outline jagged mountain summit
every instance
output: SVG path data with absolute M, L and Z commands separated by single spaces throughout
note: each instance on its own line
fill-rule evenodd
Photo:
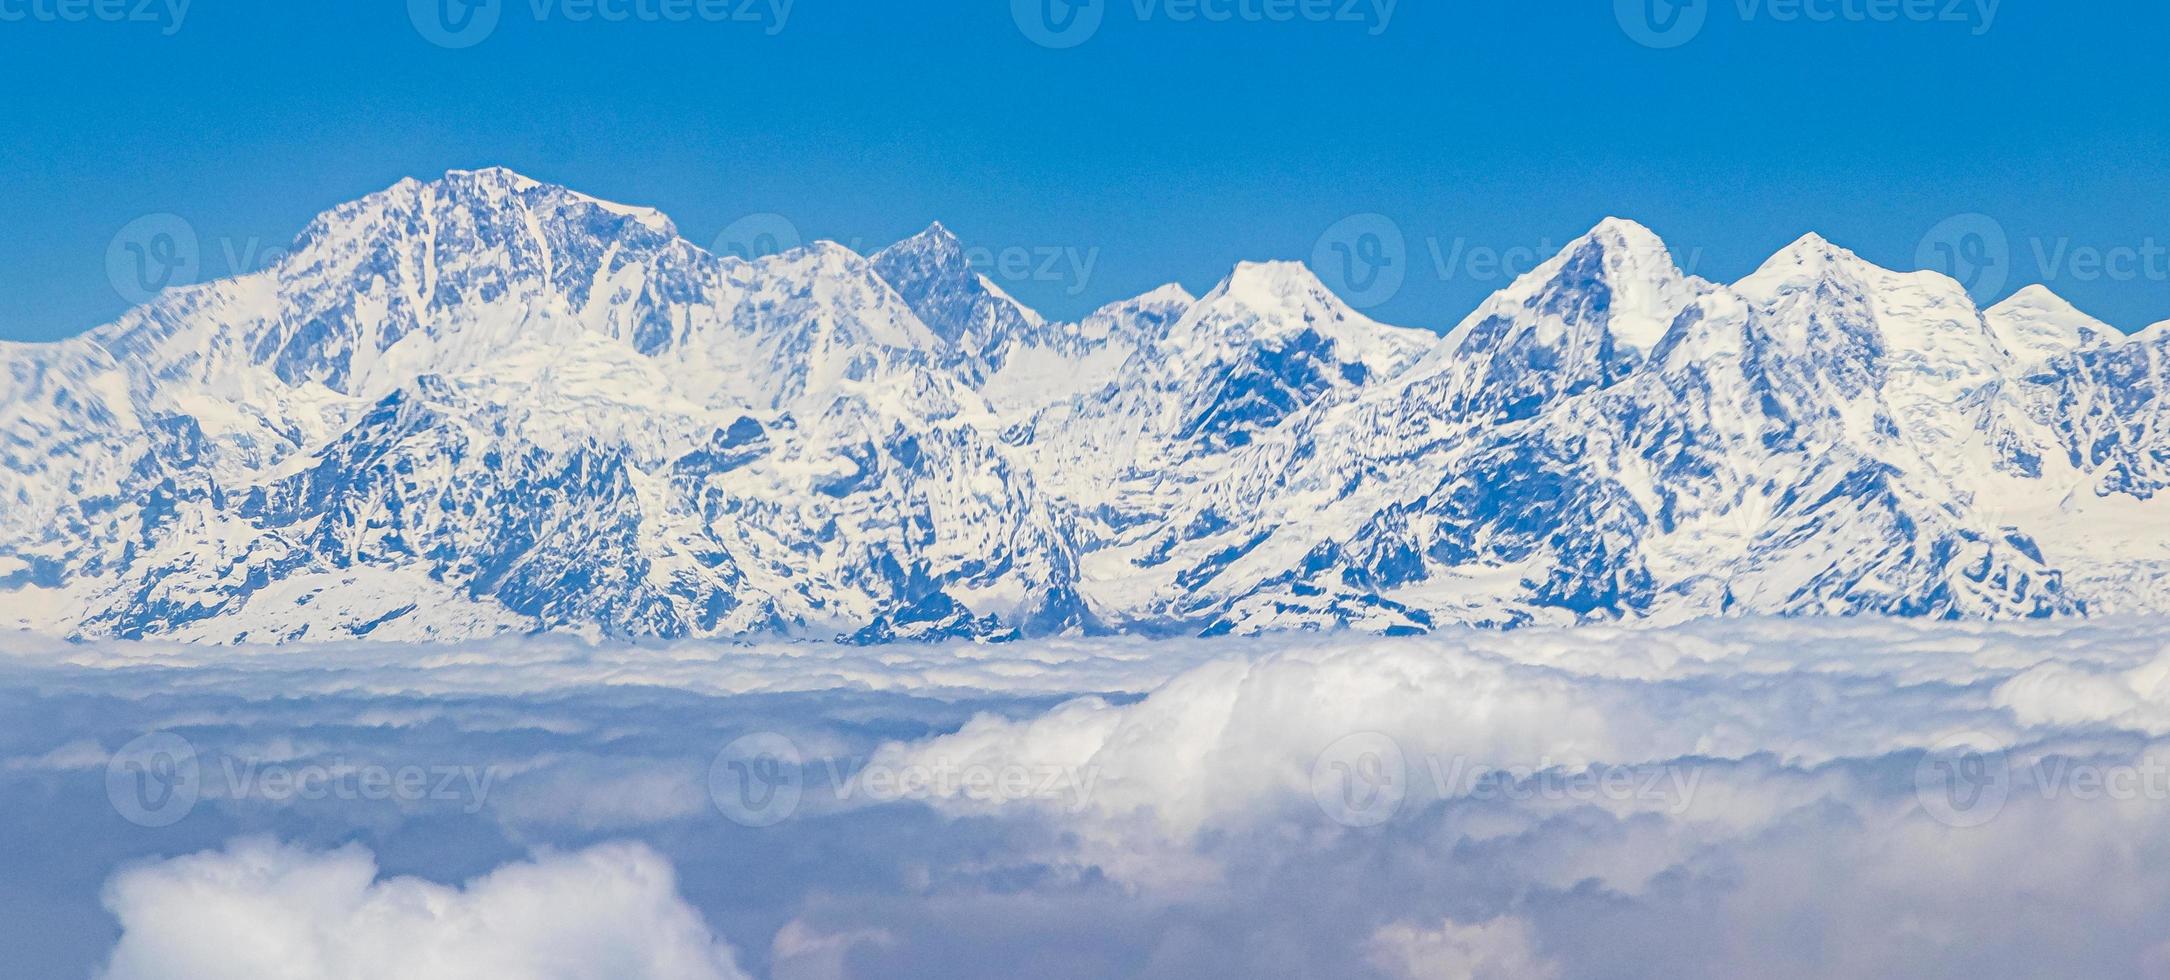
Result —
M 1046 321 L 973 269 L 963 244 L 940 225 L 867 258 L 827 242 L 748 262 L 687 244 L 664 217 L 493 169 L 401 184 L 321 215 L 274 268 L 173 291 L 71 342 L 0 347 L 0 624 L 61 634 L 238 642 L 459 638 L 550 630 L 623 637 L 786 635 L 870 643 L 1118 631 L 1177 634 L 1352 628 L 1384 632 L 1760 613 L 2003 618 L 2170 611 L 2170 426 L 2164 418 L 2170 331 L 2125 337 L 2036 286 L 1985 312 L 1945 276 L 1887 271 L 1810 235 L 1732 285 L 1687 277 L 1648 229 L 1612 218 L 1494 296 L 1445 337 L 1368 320 L 1295 263 L 1245 263 L 1202 297 L 1169 285 L 1069 324 Z

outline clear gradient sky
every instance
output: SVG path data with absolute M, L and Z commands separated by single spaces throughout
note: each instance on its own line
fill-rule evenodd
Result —
M 1810 229 L 1897 269 L 1930 255 L 1973 255 L 1967 278 L 1992 298 L 2037 280 L 2126 330 L 2170 317 L 2170 5 L 2157 0 L 1635 0 L 1399 1 L 1201 0 L 794 0 L 693 0 L 564 0 L 292 2 L 145 0 L 0 0 L 0 294 L 0 339 L 51 340 L 106 322 L 130 304 L 108 264 L 133 260 L 116 238 L 146 215 L 178 214 L 197 243 L 199 277 L 260 264 L 319 211 L 408 177 L 496 163 L 610 199 L 659 207 L 703 245 L 751 214 L 782 214 L 794 232 L 871 249 L 940 219 L 988 258 L 998 282 L 1050 315 L 1068 317 L 1172 279 L 1203 291 L 1239 259 L 1334 257 L 1335 234 L 1368 249 L 1397 232 L 1405 242 L 1399 287 L 1327 275 L 1386 321 L 1444 330 L 1531 260 L 1613 213 L 1653 226 L 1695 273 L 1728 281 Z

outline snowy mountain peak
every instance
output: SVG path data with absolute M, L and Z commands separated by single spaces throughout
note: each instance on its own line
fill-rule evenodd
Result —
M 1984 313 L 1987 321 L 2008 350 L 2027 366 L 2038 366 L 2052 357 L 2109 343 L 2118 337 L 2117 331 L 2081 311 L 2045 286 L 2036 284 L 2024 288 Z
M 1736 284 L 1736 288 L 1749 287 L 1758 283 L 1797 282 L 1829 275 L 1836 269 L 1849 269 L 1864 262 L 1856 254 L 1831 242 L 1819 234 L 1811 231 L 1775 253 L 1747 277 Z
M 872 256 L 877 262 L 901 262 L 907 257 L 923 262 L 933 261 L 943 265 L 963 265 L 966 261 L 964 246 L 961 240 L 940 221 L 934 221 L 927 228 L 915 235 L 897 242 Z
M 1568 307 L 1595 298 L 1608 335 L 1628 346 L 1646 350 L 1660 340 L 1675 314 L 1702 285 L 1678 270 L 1667 245 L 1649 228 L 1627 219 L 1608 218 L 1521 277 L 1464 322 L 1467 329 L 1495 316 L 1514 315 L 1515 308 L 1534 312 L 1553 311 L 1552 322 L 1538 324 L 1539 329 L 1551 336 Z
M 962 243 L 938 221 L 921 233 L 878 252 L 871 258 L 872 267 L 905 301 L 912 311 L 944 342 L 968 378 L 999 371 L 1017 348 L 1043 342 L 1044 320 L 974 269 Z
M 1608 247 L 1636 252 L 1664 254 L 1668 252 L 1668 245 L 1654 231 L 1634 220 L 1609 215 L 1577 241 L 1600 243 Z
M 1949 406 L 2008 375 L 2022 358 L 1991 325 L 1959 282 L 1935 271 L 1900 272 L 1881 267 L 1812 233 L 1777 254 L 1731 288 L 1752 307 L 1757 332 L 1795 359 L 1794 366 L 1833 385 L 1833 398 L 1852 399 L 1875 387 L 1907 426 L 1944 430 L 1960 425 Z
M 934 220 L 912 240 L 927 243 L 935 243 L 945 248 L 954 249 L 963 247 L 961 241 L 942 221 Z
M 1182 286 L 1170 283 L 1132 297 L 1107 304 L 1088 315 L 1076 325 L 1076 335 L 1089 343 L 1120 337 L 1127 345 L 1135 346 L 1158 338 L 1200 300 Z
M 1327 288 L 1304 263 L 1293 261 L 1245 261 L 1237 264 L 1233 271 L 1209 294 L 1208 301 L 1224 299 L 1264 308 L 1280 306 L 1290 301 L 1309 302 L 1316 300 Z
M 1991 313 L 2020 310 L 2036 310 L 2065 315 L 2080 313 L 2076 307 L 2044 284 L 2037 283 L 2024 286 L 2002 302 L 1990 308 Z
M 509 186 L 522 190 L 530 189 L 542 185 L 540 181 L 502 166 L 487 166 L 479 168 L 468 169 L 456 168 L 448 170 L 444 177 L 449 180 L 467 180 Z
M 1569 243 L 1517 281 L 1532 283 L 1558 278 L 1564 268 L 1581 263 L 1590 271 L 1601 272 L 1609 278 L 1625 280 L 1639 274 L 1665 278 L 1681 278 L 1672 260 L 1669 246 L 1651 229 L 1632 220 L 1609 216 Z
M 1707 285 L 1680 271 L 1665 241 L 1645 226 L 1625 219 L 1608 218 L 1563 252 L 1561 272 L 1569 272 L 1590 249 L 1598 250 L 1600 257 L 1588 266 L 1589 271 L 1601 273 L 1611 292 L 1611 335 L 1621 344 L 1647 353 L 1663 339 L 1679 311 Z
M 366 252 L 401 239 L 418 241 L 442 232 L 450 225 L 481 230 L 476 246 L 498 246 L 504 236 L 585 242 L 633 235 L 655 249 L 679 238 L 675 225 L 658 210 L 611 202 L 501 168 L 455 170 L 432 182 L 406 178 L 390 187 L 316 216 L 297 241 L 296 253 L 317 247 Z
M 1884 301 L 1894 299 L 1911 310 L 1930 305 L 1942 308 L 1944 321 L 1967 320 L 1966 331 L 1986 337 L 1987 329 L 1959 283 L 1933 273 L 1900 274 L 1877 266 L 1812 232 L 1771 256 L 1757 269 L 1730 288 L 1757 310 L 1763 330 L 1795 352 L 1839 355 L 1864 370 L 1881 356 L 1887 338 L 1877 309 Z M 1912 316 L 1892 318 L 1892 324 L 1912 334 L 1919 321 Z
M 1165 307 L 1172 306 L 1187 307 L 1196 303 L 1199 299 L 1178 283 L 1169 283 L 1133 297 L 1109 304 L 1096 311 L 1092 316 L 1114 313 L 1119 310 L 1152 307 Z
M 1198 301 L 1192 320 L 1202 316 L 1208 308 L 1229 309 L 1276 310 L 1294 303 L 1304 305 L 1329 299 L 1331 293 L 1298 262 L 1251 262 L 1240 263 Z
M 1851 252 L 1837 245 L 1818 232 L 1810 231 L 1803 234 L 1792 243 L 1779 251 L 1778 255 L 1801 254 L 1810 254 L 1827 256 L 1846 255 L 1851 256 Z
M 1174 339 L 1179 345 L 1265 343 L 1276 346 L 1289 339 L 1310 336 L 1335 346 L 1344 361 L 1363 363 L 1373 375 L 1396 373 L 1437 342 L 1437 336 L 1425 331 L 1386 326 L 1363 316 L 1345 303 L 1304 263 L 1292 261 L 1240 262 L 1228 277 L 1195 303 L 1174 330 Z
M 971 272 L 960 242 L 938 222 L 920 233 L 897 242 L 867 257 L 899 289 L 942 280 L 944 285 L 957 284 L 970 278 Z
M 490 167 L 474 170 L 453 170 L 437 181 L 414 186 L 443 198 L 460 200 L 472 207 L 500 207 L 521 198 L 535 205 L 597 210 L 612 215 L 632 219 L 650 230 L 672 237 L 677 237 L 675 225 L 661 212 L 653 208 L 623 204 L 598 198 L 563 186 L 537 180 L 504 167 Z
M 1365 318 L 1335 296 L 1310 270 L 1295 262 L 1244 262 L 1195 303 L 1181 288 L 1169 286 L 1102 310 L 1077 328 L 1088 349 L 1107 343 L 1131 350 L 1113 372 L 1075 398 L 1034 421 L 1043 439 L 1069 447 L 1057 450 L 1088 482 L 1116 480 L 1118 499 L 1093 516 L 1113 533 L 1149 524 L 1181 500 L 1194 483 L 1219 470 L 1233 452 L 1311 406 L 1342 398 L 1404 370 L 1439 340 L 1430 332 L 1390 327 Z
M 1190 321 L 1201 324 L 1240 325 L 1250 337 L 1284 336 L 1311 330 L 1356 349 L 1373 349 L 1383 343 L 1398 348 L 1413 340 L 1427 348 L 1438 338 L 1429 332 L 1385 326 L 1360 314 L 1329 289 L 1306 264 L 1295 261 L 1247 261 L 1239 263 L 1215 288 L 1196 301 Z
M 1680 313 L 1710 286 L 1679 271 L 1666 244 L 1645 226 L 1624 219 L 1608 218 L 1481 305 L 1412 375 L 1440 378 L 1445 390 L 1438 396 L 1458 415 L 1471 418 L 1497 416 L 1511 420 L 1532 415 L 1561 397 L 1608 386 L 1631 374 L 1664 339 Z
M 810 262 L 824 269 L 841 269 L 874 271 L 872 260 L 844 245 L 829 239 L 816 239 L 795 247 L 755 259 L 752 264 L 759 266 L 781 258 L 785 263 Z

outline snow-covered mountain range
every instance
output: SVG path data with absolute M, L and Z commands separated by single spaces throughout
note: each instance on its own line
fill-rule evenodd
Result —
M 940 225 L 868 258 L 826 242 L 751 262 L 712 255 L 682 240 L 665 217 L 493 169 L 401 184 L 320 216 L 278 265 L 248 276 L 168 291 L 113 324 L 55 345 L 0 344 L 0 626 L 63 634 L 242 642 L 447 639 L 546 630 L 629 637 L 788 635 L 873 641 L 1110 631 L 1187 634 L 1347 627 L 1381 632 L 1757 613 L 2007 618 L 2170 610 L 2170 323 L 2127 338 L 2037 286 L 1986 312 L 1943 275 L 1886 271 L 1811 235 L 1730 286 L 1685 276 L 1646 228 L 1611 219 L 1490 299 L 1445 337 L 1367 320 L 1296 263 L 1243 264 L 1203 298 L 1169 285 L 1072 323 L 1047 322 L 973 270 L 962 245 Z

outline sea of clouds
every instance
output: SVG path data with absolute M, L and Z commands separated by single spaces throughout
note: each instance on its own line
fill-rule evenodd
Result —
M 1059 640 L 1002 646 L 600 645 L 547 637 L 419 648 L 366 644 L 258 649 L 0 639 L 0 952 L 0 976 L 148 978 L 1325 977 L 2170 976 L 2170 622 L 2138 620 L 2009 625 L 1743 620 L 1665 628 L 1456 632 L 1421 638 L 1302 636 L 1201 641 Z

